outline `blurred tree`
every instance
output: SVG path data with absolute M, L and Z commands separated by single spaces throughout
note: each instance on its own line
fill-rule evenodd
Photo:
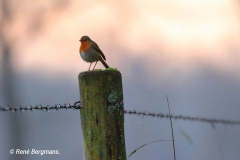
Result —
M 34 35 L 39 34 L 43 31 L 44 27 L 44 22 L 51 14 L 62 11 L 67 8 L 67 7 L 71 0 L 38 1 L 20 0 L 21 1 L 7 0 L 0 0 L 0 38 L 0 66 L 1 64 L 0 73 L 0 80 L 2 85 L 0 88 L 2 88 L 3 98 L 0 103 L 0 104 L 5 106 L 8 105 L 15 106 L 21 104 L 24 91 L 18 91 L 17 89 L 20 84 L 15 81 L 17 76 L 14 71 L 13 63 L 14 55 L 14 48 L 19 41 L 24 37 L 29 37 Z M 19 125 L 23 117 L 19 118 L 18 114 L 9 114 L 7 122 L 9 122 L 9 128 L 4 130 L 8 132 L 7 135 L 9 135 L 9 139 L 6 140 L 9 145 L 14 148 L 16 147 L 20 148 L 24 144 L 20 144 L 25 141 L 24 138 L 26 138 L 22 133 L 21 135 L 20 125 Z M 27 22 L 24 25 L 26 30 L 25 32 L 18 28 L 18 34 L 14 35 L 10 34 L 12 29 L 18 27 L 16 21 L 18 21 L 19 16 Z M 20 156 L 16 157 L 12 155 L 7 159 L 24 159 Z M 28 16 L 29 16 L 29 14 L 31 18 L 23 18 Z M 19 97 L 19 93 L 21 93 L 21 97 Z M 17 137 L 21 137 L 21 143 L 19 138 Z

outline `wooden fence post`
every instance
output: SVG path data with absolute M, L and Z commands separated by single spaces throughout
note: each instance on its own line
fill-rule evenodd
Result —
M 84 160 L 126 160 L 125 138 L 124 133 L 124 116 L 123 99 L 122 82 L 121 73 L 116 70 L 99 70 L 95 71 L 83 72 L 79 74 L 80 100 L 82 106 L 84 107 L 80 109 L 81 122 L 84 146 Z

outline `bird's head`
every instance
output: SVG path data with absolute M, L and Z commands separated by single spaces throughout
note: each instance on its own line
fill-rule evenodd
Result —
M 87 36 L 82 36 L 80 40 L 78 40 L 82 43 L 86 42 L 90 42 L 91 39 Z

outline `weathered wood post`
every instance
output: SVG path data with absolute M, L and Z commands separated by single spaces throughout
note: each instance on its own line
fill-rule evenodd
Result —
M 80 109 L 81 122 L 83 136 L 84 146 L 84 160 L 126 160 L 126 154 L 124 132 L 124 116 L 123 99 L 122 82 L 121 73 L 116 70 L 98 70 L 96 71 L 83 72 L 79 74 L 80 100 L 82 106 L 84 107 Z

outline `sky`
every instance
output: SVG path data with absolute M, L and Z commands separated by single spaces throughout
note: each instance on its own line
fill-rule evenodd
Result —
M 221 71 L 229 73 L 237 70 L 239 66 L 238 60 L 239 56 L 239 32 L 238 7 L 238 3 L 234 1 L 197 1 L 191 2 L 187 1 L 169 2 L 151 0 L 147 5 L 145 1 L 136 1 L 122 2 L 118 3 L 105 1 L 70 1 L 63 10 L 51 11 L 51 4 L 32 5 L 23 17 L 21 9 L 16 19 L 15 25 L 11 27 L 13 31 L 9 33 L 16 42 L 15 52 L 16 56 L 15 61 L 19 64 L 15 67 L 24 72 L 40 68 L 43 66 L 47 66 L 59 74 L 77 70 L 83 65 L 88 65 L 79 62 L 78 55 L 79 40 L 82 35 L 88 35 L 99 44 L 102 50 L 106 53 L 108 63 L 117 67 L 121 66 L 122 61 L 117 59 L 124 59 L 124 57 L 135 59 L 139 58 L 145 59 L 145 63 L 162 63 L 162 57 L 170 58 L 168 67 L 187 72 L 193 70 L 197 63 L 205 63 Z M 36 14 L 29 14 L 36 10 L 46 10 L 46 16 L 36 24 L 25 25 L 27 20 Z M 34 27 L 40 22 L 40 31 L 28 35 L 29 27 Z M 56 60 L 52 60 L 57 56 L 64 63 L 60 63 Z M 22 36 L 16 32 L 24 32 L 29 36 Z M 148 65 L 147 69 L 150 74 L 152 66 Z M 73 63 L 77 65 L 69 65 Z
M 240 3 L 235 0 L 200 0 L 190 1 L 184 0 L 174 1 L 152 0 L 147 1 L 139 0 L 122 1 L 70 0 L 58 0 L 46 2 L 22 0 L 21 2 L 10 2 L 11 17 L 2 23 L 1 33 L 11 49 L 11 56 L 10 63 L 14 71 L 15 77 L 16 94 L 19 100 L 15 104 L 29 105 L 40 104 L 73 103 L 79 97 L 77 77 L 79 73 L 88 70 L 89 63 L 84 62 L 78 53 L 80 44 L 79 40 L 81 36 L 87 35 L 97 43 L 106 56 L 106 61 L 111 67 L 116 68 L 122 73 L 125 104 L 125 109 L 132 109 L 166 113 L 166 95 L 168 95 L 173 113 L 178 114 L 216 118 L 239 119 L 240 107 L 239 95 L 240 91 L 240 76 L 239 72 L 240 64 Z M 221 126 L 215 129 L 207 125 L 175 121 L 177 145 L 177 152 L 180 159 L 239 159 L 240 140 L 236 137 L 240 132 L 239 127 L 230 128 Z M 167 120 L 161 121 L 138 117 L 134 118 L 126 115 L 125 128 L 127 153 L 146 143 L 169 135 L 169 130 L 162 132 L 161 127 L 170 127 Z M 38 118 L 44 117 L 56 124 L 60 120 L 57 114 L 72 116 L 72 120 L 79 117 L 78 113 L 67 112 L 63 113 L 53 113 L 52 118 L 44 113 L 26 113 L 18 115 L 8 115 L 2 116 L 2 122 L 14 117 L 23 123 L 26 117 L 38 124 L 44 123 L 32 118 L 35 114 Z M 157 159 L 162 149 L 170 148 L 162 156 L 168 159 L 172 156 L 171 146 L 155 143 L 144 148 L 132 158 L 142 159 L 147 158 Z M 45 126 L 41 124 L 41 133 L 35 132 L 27 134 L 33 138 L 20 146 L 24 148 L 39 147 L 44 149 L 45 145 L 34 139 L 33 134 L 41 137 L 48 130 L 55 126 Z M 191 137 L 194 144 L 190 144 L 183 134 L 185 132 Z M 26 130 L 20 132 L 23 134 L 28 131 L 30 127 L 36 127 L 33 122 L 26 126 Z M 62 132 L 65 125 L 54 129 Z M 98 63 L 97 68 L 105 69 L 102 64 Z M 55 148 L 54 140 L 48 146 Z M 69 156 L 71 151 L 65 151 L 65 157 Z M 9 129 L 1 135 L 5 135 L 13 130 Z M 136 136 L 132 134 L 132 129 L 140 135 Z M 79 125 L 74 131 L 81 132 Z M 81 157 L 82 155 L 75 152 L 74 156 Z M 61 137 L 65 139 L 67 134 L 62 133 Z M 9 159 L 9 154 L 4 153 L 5 158 Z M 65 147 L 59 141 L 58 146 Z M 35 156 L 30 159 L 41 159 Z M 4 93 L 0 92 L 0 96 L 4 97 Z M 80 140 L 76 146 L 82 145 Z M 149 128 L 149 123 L 155 124 Z M 184 155 L 190 149 L 191 153 Z M 2 22 L 3 11 L 0 16 Z M 10 142 L 8 147 L 13 147 Z M 0 58 L 4 58 L 2 52 Z M 3 101 L 1 105 L 8 103 Z M 53 130 L 51 134 L 56 135 Z M 50 157 L 58 159 L 60 157 Z

